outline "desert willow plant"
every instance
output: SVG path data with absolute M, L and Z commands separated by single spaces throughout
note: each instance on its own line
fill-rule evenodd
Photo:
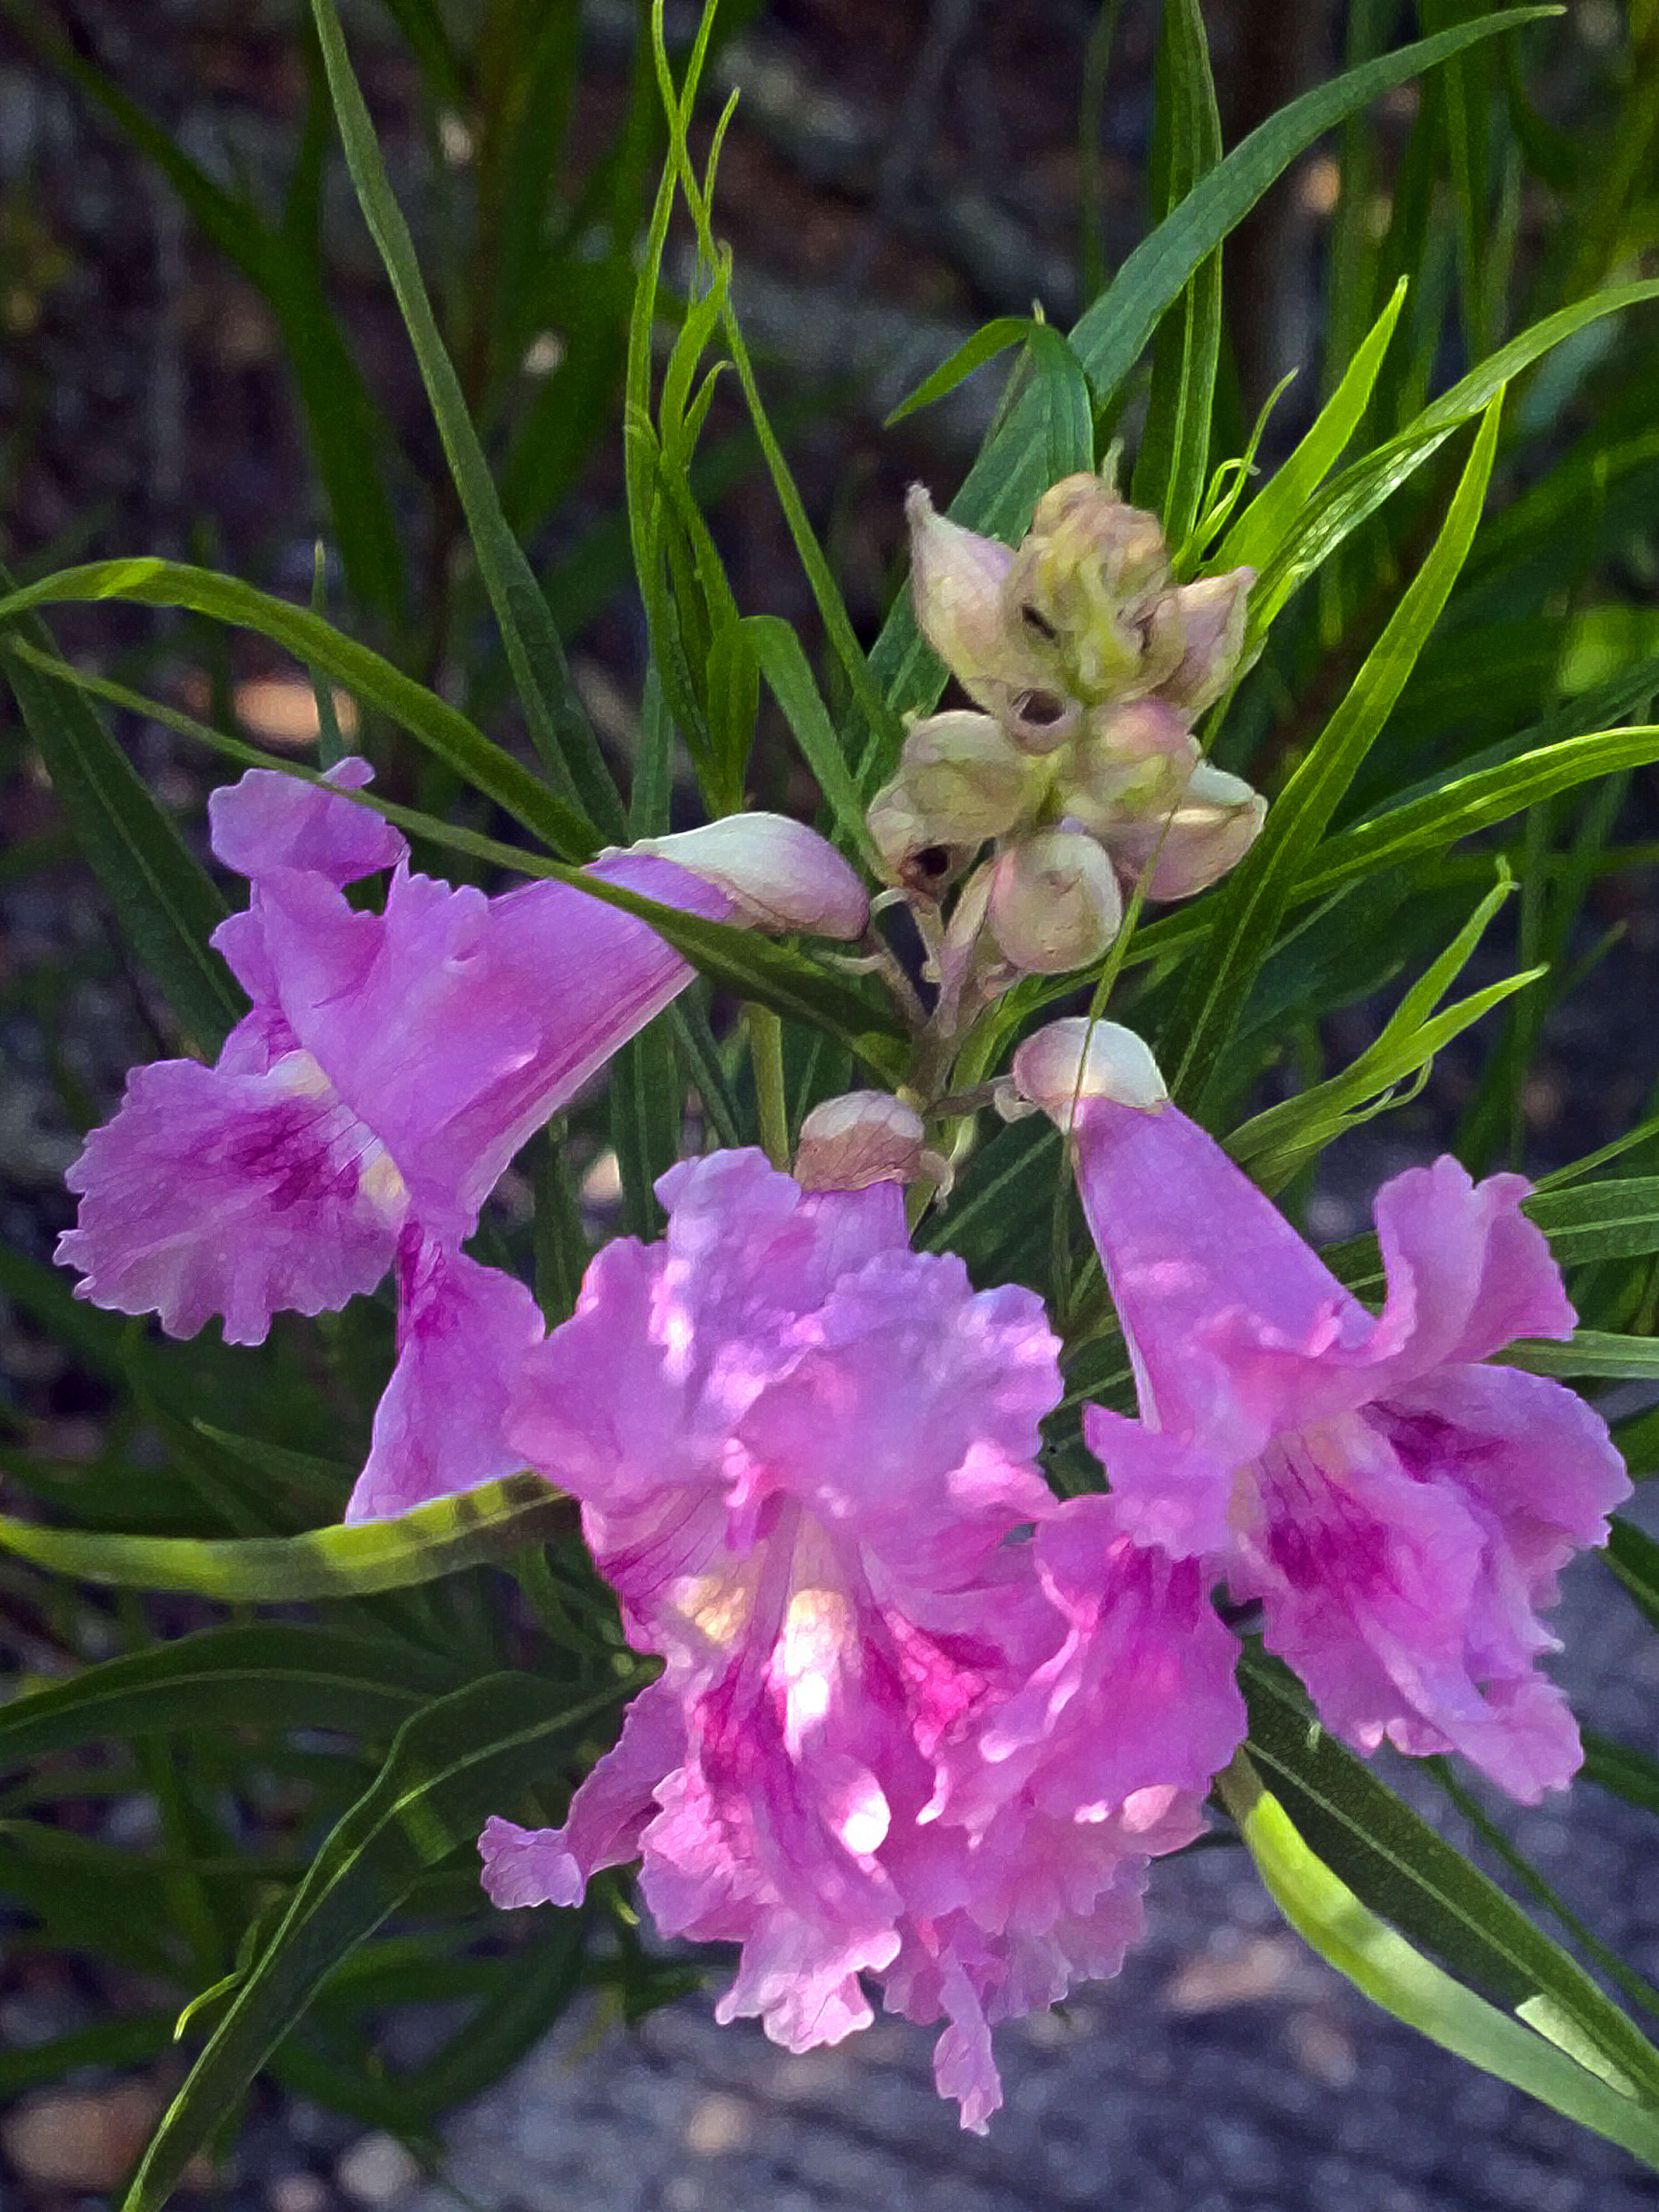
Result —
M 1567 1380 L 1651 1377 L 1646 1267 L 1659 1248 L 1659 1188 L 1607 1172 L 1646 1128 L 1538 1192 L 1443 1154 L 1377 1193 L 1376 1235 L 1322 1258 L 1271 1196 L 1347 1127 L 1397 1102 L 1455 1035 L 1535 979 L 1449 997 L 1502 902 L 1506 862 L 1447 854 L 1532 806 L 1653 758 L 1653 728 L 1522 723 L 1425 784 L 1396 739 L 1411 678 L 1477 553 L 1509 381 L 1659 287 L 1601 289 L 1528 325 L 1402 425 L 1382 411 L 1397 290 L 1358 343 L 1299 446 L 1264 482 L 1248 457 L 1209 471 L 1218 343 L 1216 254 L 1227 231 L 1303 147 L 1400 82 L 1455 64 L 1465 89 L 1537 10 L 1488 16 L 1360 64 L 1221 158 L 1196 11 L 1166 13 L 1162 74 L 1183 103 L 1169 214 L 1063 338 L 1047 324 L 997 328 L 923 389 L 942 390 L 1000 342 L 1024 349 L 996 427 L 948 516 L 912 492 L 908 588 L 866 656 L 762 409 L 701 178 L 685 152 L 708 22 L 677 84 L 659 42 L 671 152 L 637 284 L 629 380 L 629 523 L 655 659 L 635 788 L 624 801 L 591 740 L 440 342 L 328 0 L 314 0 L 351 172 L 408 323 L 517 678 L 538 768 L 321 618 L 225 579 L 156 561 L 68 570 L 0 604 L 5 669 L 34 738 L 188 1048 L 137 1072 L 69 1173 L 79 1213 L 59 1257 L 96 1348 L 119 1343 L 180 1476 L 156 1476 L 167 1510 L 134 1526 L 22 1464 L 71 1525 L 19 1516 L 3 1534 L 27 1571 L 264 1608 L 33 1686 L 0 1717 L 15 1755 L 228 1720 L 338 1733 L 335 1772 L 316 1785 L 307 1864 L 216 1958 L 198 1925 L 190 2022 L 207 2037 L 128 2201 L 158 2205 L 261 2065 L 322 2079 L 353 2106 L 416 2135 L 588 1984 L 658 2001 L 672 1965 L 641 1946 L 617 1875 L 635 1863 L 657 1930 L 738 1947 L 720 2017 L 802 2051 L 849 2033 L 873 2002 L 938 2027 L 939 2090 L 983 2129 L 1001 2100 L 991 2030 L 1113 1972 L 1140 1929 L 1155 1859 L 1211 1832 L 1237 1834 L 1293 1925 L 1365 1991 L 1447 2046 L 1659 2166 L 1659 2052 L 1569 1953 L 1421 1821 L 1365 1763 L 1384 1746 L 1461 1762 L 1510 1798 L 1565 1788 L 1585 1759 L 1541 1656 L 1558 1576 L 1630 1492 L 1605 1419 Z M 508 846 L 381 801 L 369 765 L 251 767 L 210 802 L 216 857 L 250 888 L 227 912 L 103 732 L 34 611 L 72 599 L 130 597 L 252 624 L 409 732 L 532 841 Z M 687 473 L 717 345 L 736 370 L 838 661 L 846 706 L 833 717 L 795 633 L 727 586 Z M 392 1917 L 481 1995 L 477 2026 L 418 2076 L 353 2079 L 338 1968 Z M 1374 1044 L 1292 1097 L 1237 1120 L 1291 1012 L 1305 1026 L 1365 977 L 1382 912 L 1414 974 Z M 1307 576 L 1355 630 L 1350 675 L 1288 760 L 1251 727 Z M 817 829 L 743 806 L 754 698 L 763 682 L 786 715 L 823 800 Z M 567 1133 L 604 1112 L 635 1233 L 588 1249 Z M 1416 551 L 1380 613 L 1340 581 L 1393 495 L 1418 494 Z M 682 200 L 701 251 L 659 384 L 651 367 L 664 247 Z M 413 865 L 410 836 L 530 879 L 490 895 Z M 1107 429 L 1144 349 L 1154 369 L 1133 477 Z M 349 1464 L 314 1449 L 319 1397 L 373 1402 Z M 670 834 L 672 741 L 684 738 L 709 818 Z M 1597 1778 L 1658 1800 L 1638 1747 L 1596 1750 Z M 1655 1555 L 1616 1518 L 1613 1559 L 1651 1607 Z M 534 1206 L 517 1239 L 489 1210 L 519 1158 Z M 265 1434 L 220 1414 L 268 1394 Z

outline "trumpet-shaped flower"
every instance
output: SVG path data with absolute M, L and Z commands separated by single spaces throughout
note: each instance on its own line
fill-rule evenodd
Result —
M 1394 1177 L 1378 1194 L 1375 1212 L 1389 1285 L 1383 1312 L 1375 1316 L 1342 1285 L 1215 1142 L 1167 1102 L 1145 1048 L 1125 1031 L 1076 1021 L 1042 1030 L 1016 1055 L 1016 1085 L 1073 1133 L 1084 1204 L 1135 1367 L 1141 1421 L 1090 1408 L 1085 1434 L 1105 1467 L 1123 1526 L 1142 1540 L 1204 1559 L 1239 1600 L 1261 1601 L 1265 1640 L 1300 1673 L 1328 1724 L 1367 1752 L 1385 1738 L 1410 1753 L 1459 1751 L 1523 1802 L 1567 1782 L 1581 1755 L 1570 1710 L 1533 1662 L 1555 1644 L 1538 1618 L 1572 1551 L 1606 1540 L 1606 1514 L 1629 1486 L 1601 1419 L 1561 1384 L 1485 1361 L 1518 1336 L 1567 1336 L 1575 1319 L 1543 1237 L 1519 1212 L 1528 1186 L 1513 1175 L 1476 1182 L 1450 1158 Z
M 60 1240 L 58 1257 L 83 1273 L 77 1293 L 123 1312 L 155 1311 L 170 1334 L 191 1334 L 217 1312 L 230 1341 L 261 1341 L 276 1310 L 315 1313 L 373 1287 L 395 1263 L 400 1299 L 399 1360 L 351 1515 L 389 1511 L 507 1470 L 513 1463 L 500 1434 L 506 1349 L 540 1334 L 528 1292 L 461 1255 L 484 1199 L 521 1143 L 618 1047 L 684 987 L 691 969 L 647 924 L 567 884 L 541 881 L 493 898 L 409 872 L 404 839 L 343 794 L 368 780 L 364 763 L 334 770 L 335 791 L 256 769 L 210 803 L 215 851 L 252 880 L 251 905 L 222 924 L 213 939 L 253 1001 L 212 1068 L 180 1060 L 136 1070 L 114 1119 L 93 1133 L 67 1180 L 82 1198 L 78 1225 Z M 695 856 L 606 855 L 594 874 L 711 920 L 732 920 L 738 904 L 729 832 L 714 883 L 695 872 Z M 862 927 L 863 896 L 846 865 L 814 839 L 810 856 L 787 848 L 800 896 L 793 916 Z M 383 912 L 353 909 L 343 886 L 392 866 Z M 770 880 L 779 858 L 762 830 L 768 911 L 789 900 Z
M 576 1315 L 525 1360 L 506 1428 L 524 1456 L 580 1498 L 588 1543 L 618 1594 L 629 1641 L 666 1662 L 556 1830 L 531 1832 L 494 1820 L 483 1838 L 486 1885 L 501 1905 L 574 1901 L 595 1869 L 642 1855 L 643 1893 L 664 1930 L 742 1947 L 720 2017 L 756 2014 L 791 2050 L 836 2040 L 871 2018 L 860 1976 L 884 1978 L 889 2003 L 917 2020 L 947 2019 L 935 2072 L 976 2127 L 1000 2100 L 988 2026 L 1116 1966 L 1139 1925 L 1139 1893 L 1149 1856 L 1195 1833 L 1203 1790 L 1240 1734 L 1230 1644 L 1188 1562 L 1154 1568 L 1053 1498 L 1032 1466 L 1039 1420 L 1059 1395 L 1054 1344 L 1034 1296 L 1016 1287 L 975 1295 L 958 1261 L 909 1251 L 898 1181 L 809 1193 L 748 1152 L 678 1166 L 659 1185 L 672 1216 L 664 1243 L 612 1243 L 592 1264 Z

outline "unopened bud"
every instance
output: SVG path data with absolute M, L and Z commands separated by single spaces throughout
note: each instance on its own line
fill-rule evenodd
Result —
M 1051 754 L 1071 741 L 1081 727 L 1086 710 L 1079 702 L 1048 686 L 1029 686 L 1018 690 L 988 686 L 984 696 L 1015 745 L 1024 754 L 1037 757 Z
M 912 1182 L 921 1167 L 925 1133 L 923 1121 L 913 1109 L 889 1093 L 862 1090 L 833 1098 L 813 1109 L 802 1123 L 794 1170 L 795 1179 L 804 1190 L 857 1190 L 883 1181 Z
M 1255 580 L 1255 570 L 1245 568 L 1191 583 L 1168 595 L 1158 611 L 1171 606 L 1178 616 L 1182 643 L 1181 656 L 1174 669 L 1157 683 L 1158 696 L 1194 716 L 1223 696 L 1237 672 L 1243 648 L 1249 592 Z M 1160 629 L 1155 617 L 1152 635 Z
M 1032 655 L 1007 612 L 1003 587 L 1015 556 L 998 540 L 982 537 L 936 514 L 926 488 L 912 485 L 905 503 L 911 538 L 912 592 L 917 618 L 925 636 L 970 696 L 983 705 L 994 705 L 988 692 L 1009 695 L 1044 681 L 1044 664 Z
M 1176 805 L 1200 759 L 1198 745 L 1179 713 L 1158 699 L 1139 699 L 1093 710 L 1065 763 L 1056 787 L 1058 800 L 1068 814 L 1097 836 L 1112 836 L 1127 819 L 1154 812 L 1161 823 Z
M 1003 587 L 1011 623 L 1020 624 L 1030 647 L 1043 653 L 1066 688 L 1091 702 L 1103 701 L 1140 684 L 1146 647 L 1146 627 L 1154 602 L 1169 581 L 1168 550 L 1158 518 L 1121 501 L 1106 481 L 1080 473 L 1054 485 L 1037 505 L 1030 532 L 1019 548 Z
M 732 814 L 694 830 L 639 841 L 627 850 L 670 860 L 714 885 L 733 902 L 735 921 L 774 932 L 800 931 L 844 939 L 858 939 L 868 926 L 869 907 L 866 887 L 848 863 L 810 827 L 790 817 L 765 812 Z
M 1039 833 L 1012 847 L 996 860 L 990 886 L 987 925 L 1001 953 L 1016 969 L 1027 973 L 1060 974 L 1087 967 L 1102 958 L 1115 937 L 1122 919 L 1121 896 L 1109 857 L 1096 840 L 1079 830 L 1063 827 Z
M 1167 1103 L 1167 1090 L 1150 1050 L 1140 1038 L 1119 1024 L 1079 1017 L 1060 1020 L 1035 1033 L 1015 1052 L 1012 1079 L 1018 1094 L 1049 1115 L 1063 1130 L 1069 1130 L 1074 1104 L 1094 1097 L 1145 1110 L 1156 1110 Z
M 988 714 L 962 711 L 934 716 L 915 725 L 908 735 L 896 776 L 874 796 L 866 821 L 891 879 L 923 889 L 949 879 L 988 839 L 1006 834 L 1040 795 L 1041 769 L 1012 743 L 999 723 Z M 943 856 L 939 865 L 917 875 L 917 863 L 933 854 Z
M 1114 861 L 1129 882 L 1136 882 L 1146 870 L 1146 896 L 1155 901 L 1174 901 L 1194 895 L 1237 865 L 1259 834 L 1266 814 L 1266 800 L 1240 779 L 1201 762 L 1194 769 L 1177 805 L 1167 817 L 1152 812 L 1124 821 L 1105 834 Z

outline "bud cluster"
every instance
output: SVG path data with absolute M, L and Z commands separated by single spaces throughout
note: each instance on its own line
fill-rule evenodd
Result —
M 1204 762 L 1191 725 L 1229 687 L 1242 657 L 1249 568 L 1176 586 L 1158 520 L 1121 501 L 1106 479 L 1079 473 L 1045 493 L 1018 549 L 975 534 L 937 514 L 921 485 L 908 497 L 915 604 L 921 629 L 976 706 L 914 723 L 895 775 L 874 797 L 868 824 L 889 874 L 925 912 L 990 843 L 996 848 L 963 890 L 938 962 L 945 981 L 971 962 L 1003 974 L 1067 972 L 1097 962 L 1119 931 L 1127 890 L 1164 901 L 1190 896 L 1237 863 L 1260 830 L 1266 804 L 1247 784 Z

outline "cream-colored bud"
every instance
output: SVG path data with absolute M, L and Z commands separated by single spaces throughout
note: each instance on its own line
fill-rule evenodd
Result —
M 848 863 L 810 827 L 790 817 L 759 811 L 731 815 L 694 830 L 639 841 L 627 850 L 671 860 L 713 884 L 733 901 L 736 922 L 774 931 L 804 931 L 848 940 L 861 937 L 869 922 L 866 888 Z
M 1073 1103 L 1096 1097 L 1144 1110 L 1158 1110 L 1167 1101 L 1167 1090 L 1150 1050 L 1140 1038 L 1119 1024 L 1079 1017 L 1060 1020 L 1035 1033 L 1015 1052 L 1012 1076 L 1018 1093 L 1049 1115 L 1064 1131 L 1070 1128 Z
M 1022 754 L 1040 757 L 1052 754 L 1072 741 L 1081 726 L 1087 711 L 1080 702 L 1046 684 L 1016 689 L 1004 685 L 983 686 L 981 696 Z
M 925 1127 L 915 1110 L 889 1093 L 862 1090 L 833 1098 L 813 1109 L 802 1123 L 794 1170 L 795 1179 L 805 1190 L 857 1190 L 883 1181 L 911 1182 L 921 1169 Z
M 989 932 L 1006 960 L 1024 973 L 1065 974 L 1092 964 L 1104 956 L 1122 922 L 1121 896 L 1109 855 L 1095 839 L 1076 828 L 1060 827 L 1026 838 L 998 856 L 991 879 L 988 913 Z
M 1167 598 L 1179 611 L 1182 641 L 1181 657 L 1175 668 L 1157 684 L 1158 696 L 1194 716 L 1222 696 L 1237 672 L 1243 647 L 1249 590 L 1255 579 L 1255 571 L 1244 568 L 1180 587 Z
M 1056 786 L 1058 803 L 1083 826 L 1100 836 L 1114 832 L 1127 819 L 1152 812 L 1164 819 L 1178 802 L 1200 759 L 1199 747 L 1182 716 L 1163 701 L 1143 698 L 1093 710 L 1062 767 Z
M 1240 779 L 1201 762 L 1194 771 L 1177 805 L 1168 817 L 1153 811 L 1121 822 L 1105 836 L 1115 863 L 1127 882 L 1135 883 L 1150 866 L 1146 896 L 1157 901 L 1179 900 L 1193 896 L 1237 866 L 1259 834 L 1266 814 L 1266 800 Z
M 1030 532 L 1018 550 L 1002 586 L 1008 619 L 1060 678 L 1059 688 L 1095 703 L 1144 686 L 1148 623 L 1158 598 L 1169 584 L 1168 552 L 1158 518 L 1127 505 L 1101 477 L 1079 474 L 1054 484 L 1038 504 Z
M 910 532 L 913 602 L 922 633 L 967 691 L 982 706 L 994 704 L 987 691 L 1015 692 L 1043 683 L 1046 665 L 1030 653 L 1018 628 L 1010 620 L 1003 589 L 1014 555 L 1005 544 L 968 530 L 936 513 L 926 488 L 916 483 L 907 495 L 906 513 Z
M 1013 744 L 998 721 L 988 714 L 959 710 L 915 723 L 907 737 L 897 773 L 874 797 L 866 821 L 891 879 L 911 884 L 919 854 L 944 851 L 950 866 L 927 872 L 932 879 L 947 881 L 988 839 L 1006 835 L 1042 798 L 1042 770 Z

